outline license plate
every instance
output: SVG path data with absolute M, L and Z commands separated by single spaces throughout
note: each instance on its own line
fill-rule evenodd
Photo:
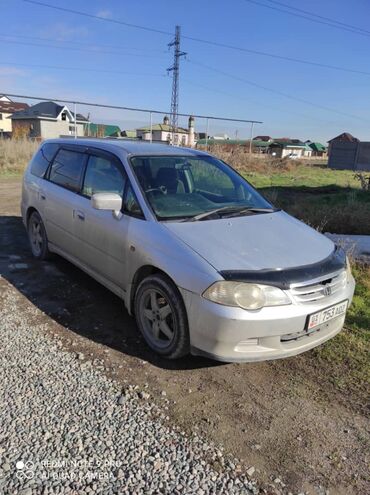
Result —
M 346 300 L 334 305 L 320 311 L 309 316 L 308 321 L 307 329 L 309 330 L 313 328 L 345 314 L 348 306 L 348 300 Z

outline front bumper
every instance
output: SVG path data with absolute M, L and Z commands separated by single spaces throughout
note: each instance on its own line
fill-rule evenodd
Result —
M 322 325 L 315 331 L 309 334 L 304 331 L 306 323 L 307 316 L 346 299 L 351 303 L 354 291 L 355 283 L 351 275 L 344 289 L 335 295 L 315 303 L 298 304 L 294 303 L 290 305 L 264 308 L 258 311 L 249 311 L 239 308 L 223 306 L 212 302 L 198 295 L 184 289 L 180 289 L 183 296 L 188 316 L 192 354 L 199 355 L 204 355 L 220 361 L 231 362 L 250 362 L 277 359 L 293 356 L 314 348 L 339 333 L 343 326 L 345 317 L 338 317 Z M 287 334 L 299 334 L 296 339 L 287 340 Z

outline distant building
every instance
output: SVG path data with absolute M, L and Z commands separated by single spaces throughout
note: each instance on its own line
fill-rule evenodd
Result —
M 327 147 L 324 145 L 318 142 L 307 142 L 306 140 L 306 144 L 312 149 L 312 156 L 325 157 L 327 154 Z
M 15 102 L 6 96 L 4 95 L 0 95 L 0 137 L 4 136 L 8 136 L 12 131 L 12 121 L 10 117 L 14 112 L 27 109 L 29 105 L 25 103 Z
M 75 126 L 76 126 L 76 136 L 84 136 L 85 128 L 88 119 L 82 115 L 77 113 L 76 120 L 73 112 L 71 112 L 67 106 L 62 106 L 52 102 L 42 102 L 23 110 L 15 112 L 11 116 L 13 130 L 13 134 L 25 137 L 45 139 L 71 135 L 75 135 Z
M 136 135 L 132 136 L 132 131 L 124 131 L 120 134 L 125 137 L 133 137 L 143 140 L 150 141 L 150 139 L 155 142 L 165 142 L 171 144 L 173 139 L 174 140 L 173 144 L 183 146 L 189 146 L 191 147 L 195 145 L 194 117 L 190 116 L 188 122 L 188 128 L 178 127 L 173 133 L 168 116 L 164 116 L 163 123 L 153 124 L 150 128 L 150 126 L 140 128 L 135 131 Z
M 217 134 L 219 135 L 214 135 L 209 137 L 209 139 L 217 141 L 226 141 L 230 140 L 230 137 L 226 134 Z
M 257 136 L 253 138 L 253 141 L 269 142 L 272 142 L 273 140 L 273 138 L 269 136 L 268 136 L 260 135 L 262 136 Z
M 84 127 L 84 135 L 87 137 L 95 137 L 99 138 L 110 137 L 121 137 L 121 130 L 118 125 L 114 125 L 100 124 L 87 122 Z
M 273 142 L 269 144 L 269 152 L 270 154 L 279 158 L 292 157 L 297 158 L 310 157 L 312 154 L 312 149 L 305 143 L 297 139 L 282 138 L 273 140 Z

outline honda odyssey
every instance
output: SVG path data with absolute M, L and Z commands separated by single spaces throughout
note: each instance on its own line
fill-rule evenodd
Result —
M 68 139 L 46 140 L 34 156 L 24 175 L 21 208 L 33 256 L 44 261 L 53 253 L 59 254 L 86 272 L 121 298 L 130 314 L 134 315 L 139 329 L 149 347 L 159 355 L 173 359 L 191 353 L 229 362 L 256 361 L 288 357 L 307 351 L 333 337 L 342 329 L 347 309 L 352 299 L 355 284 L 344 252 L 326 237 L 274 206 L 257 192 L 245 179 L 223 161 L 198 150 L 124 140 Z

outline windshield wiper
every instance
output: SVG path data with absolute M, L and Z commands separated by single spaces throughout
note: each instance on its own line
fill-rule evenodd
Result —
M 278 211 L 282 211 L 278 208 L 268 208 L 248 207 L 243 208 L 243 209 L 236 212 L 231 212 L 230 214 L 226 214 L 226 215 L 222 217 L 230 217 L 235 216 L 239 214 L 250 213 L 257 213 L 255 214 L 262 213 L 273 213 Z
M 252 213 L 269 213 L 279 211 L 275 208 L 260 208 L 256 207 L 234 206 L 225 206 L 223 207 L 217 208 L 194 216 L 184 221 L 196 221 L 203 220 L 218 213 L 221 218 L 222 214 L 230 215 L 247 213 L 251 212 Z

